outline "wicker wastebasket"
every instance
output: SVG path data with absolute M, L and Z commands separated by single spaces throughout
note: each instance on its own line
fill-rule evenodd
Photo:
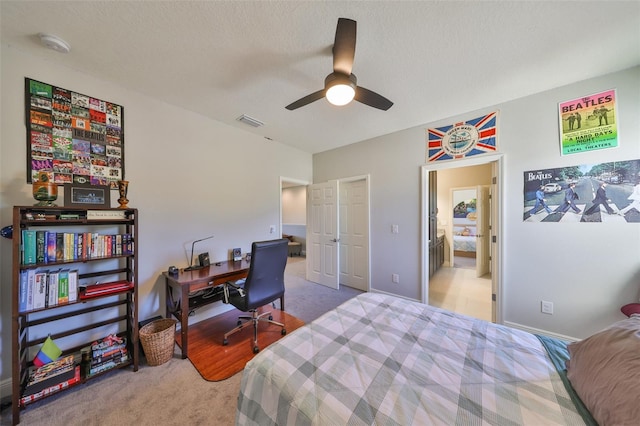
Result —
M 148 365 L 153 366 L 157 366 L 167 362 L 173 357 L 175 340 L 175 329 L 177 321 L 173 319 L 160 319 L 151 322 L 143 326 L 139 331 L 139 335 L 140 339 Z

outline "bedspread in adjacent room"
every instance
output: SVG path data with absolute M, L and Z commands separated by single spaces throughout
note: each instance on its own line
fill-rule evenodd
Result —
M 474 252 L 475 254 L 476 248 L 476 244 L 477 238 L 475 235 L 471 236 L 453 235 L 454 245 L 454 251 L 459 252 Z
M 493 425 L 578 425 L 584 422 L 540 341 L 532 334 L 472 318 L 393 296 L 364 293 L 329 312 L 265 349 L 247 364 L 243 374 L 235 422 L 240 425 L 456 425 L 484 424 Z

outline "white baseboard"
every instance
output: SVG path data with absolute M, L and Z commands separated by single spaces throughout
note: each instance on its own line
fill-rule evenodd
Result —
M 390 296 L 392 296 L 415 302 L 421 303 L 421 301 L 416 299 L 407 297 L 400 295 L 384 291 L 371 288 L 369 292 L 374 293 L 384 294 Z
M 518 329 L 534 334 L 543 335 L 554 338 L 558 339 L 572 342 L 581 340 L 581 339 L 573 337 L 555 333 L 548 331 L 540 329 L 529 327 L 516 323 L 505 321 L 504 325 L 509 327 Z

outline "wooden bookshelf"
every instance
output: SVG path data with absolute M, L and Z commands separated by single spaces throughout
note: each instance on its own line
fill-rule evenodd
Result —
M 91 209 L 56 207 L 13 206 L 12 274 L 12 409 L 14 425 L 20 423 L 20 410 L 25 408 L 23 397 L 29 374 L 34 369 L 32 358 L 49 334 L 62 350 L 64 356 L 74 354 L 79 363 L 81 349 L 91 344 L 100 328 L 118 329 L 115 334 L 126 339 L 128 359 L 113 368 L 131 367 L 134 372 L 138 370 L 139 356 L 138 327 L 138 209 Z M 26 307 L 21 295 L 21 278 L 25 271 L 46 271 L 48 275 L 53 268 L 76 268 L 78 283 L 71 301 L 36 307 Z M 66 258 L 39 255 L 36 262 L 24 263 L 24 251 L 32 249 L 23 242 L 23 231 L 38 230 L 54 233 L 62 232 L 84 236 L 89 233 L 99 235 L 114 235 L 115 242 L 108 238 L 91 240 L 101 245 L 91 253 L 83 254 L 77 243 L 78 238 L 71 239 L 69 244 L 74 244 Z M 109 370 L 63 384 L 55 392 L 39 395 L 38 400 L 64 391 L 110 371 Z M 89 297 L 81 297 L 80 286 L 93 284 L 102 279 L 106 279 L 100 286 L 111 289 L 101 294 L 96 287 Z M 127 250 L 117 249 L 117 235 L 128 235 Z M 86 213 L 92 211 L 89 218 Z

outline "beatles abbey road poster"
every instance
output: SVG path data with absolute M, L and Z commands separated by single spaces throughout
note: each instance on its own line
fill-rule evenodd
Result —
M 524 172 L 524 202 L 523 221 L 528 222 L 559 222 L 563 223 L 588 222 L 621 223 L 640 223 L 640 160 L 622 161 L 579 165 L 559 168 L 533 170 Z
M 25 77 L 25 96 L 27 139 L 27 183 L 37 180 L 38 171 L 47 171 L 51 180 L 58 184 L 81 184 L 106 185 L 117 189 L 117 181 L 124 179 L 124 141 L 123 106 L 34 80 Z

